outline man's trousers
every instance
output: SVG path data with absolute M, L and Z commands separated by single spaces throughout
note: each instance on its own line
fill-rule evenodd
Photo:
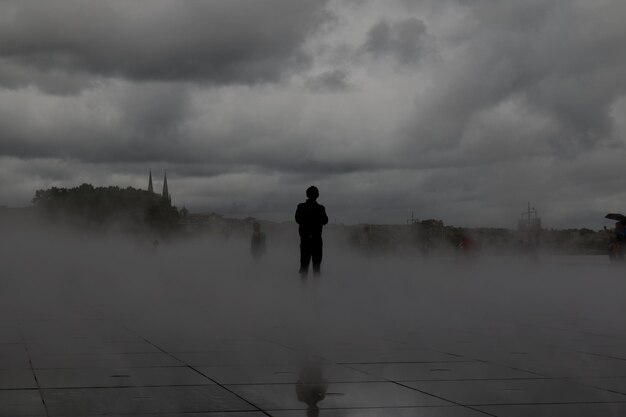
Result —
M 309 265 L 312 259 L 313 268 L 313 272 L 315 275 L 319 275 L 322 258 L 322 251 L 323 245 L 321 236 L 311 236 L 307 237 L 301 237 L 300 250 L 301 255 L 300 258 L 300 273 L 304 275 L 308 274 Z

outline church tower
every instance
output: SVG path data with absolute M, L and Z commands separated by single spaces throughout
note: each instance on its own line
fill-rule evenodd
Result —
M 153 185 L 151 171 L 150 169 L 149 177 L 148 192 L 152 193 L 154 192 L 153 187 Z
M 166 172 L 165 171 L 164 178 L 163 186 L 162 197 L 165 201 L 166 200 L 171 203 L 171 197 L 169 193 L 168 188 Z

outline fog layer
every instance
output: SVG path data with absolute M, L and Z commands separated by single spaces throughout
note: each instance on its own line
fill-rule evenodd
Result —
M 624 336 L 625 319 L 623 301 L 626 284 L 603 257 L 552 257 L 533 262 L 513 257 L 486 258 L 472 260 L 389 256 L 365 258 L 348 250 L 340 241 L 326 240 L 321 280 L 303 286 L 297 273 L 298 249 L 296 242 L 269 242 L 267 255 L 258 263 L 251 259 L 248 240 L 217 241 L 206 238 L 160 243 L 158 247 L 119 236 L 93 237 L 12 230 L 2 234 L 0 252 L 2 267 L 1 290 L 4 320 L 37 319 L 87 320 L 100 317 L 112 319 L 154 342 L 174 343 L 192 350 L 215 350 L 215 340 L 253 336 L 311 354 L 332 357 L 346 341 L 362 341 L 363 349 L 378 349 L 381 339 L 408 348 L 418 346 L 437 349 L 442 340 L 462 334 L 485 348 L 551 346 L 575 351 L 599 335 L 617 340 Z

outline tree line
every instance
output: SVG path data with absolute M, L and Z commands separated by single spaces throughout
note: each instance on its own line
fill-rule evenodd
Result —
M 155 193 L 130 187 L 122 188 L 117 186 L 97 187 L 86 183 L 77 187 L 71 188 L 61 188 L 55 187 L 36 191 L 35 197 L 31 200 L 36 211 L 49 221 L 66 222 L 77 226 L 93 229 L 115 226 L 131 232 L 139 232 L 149 229 L 165 232 L 173 232 L 179 225 L 179 213 L 177 209 L 169 200 Z

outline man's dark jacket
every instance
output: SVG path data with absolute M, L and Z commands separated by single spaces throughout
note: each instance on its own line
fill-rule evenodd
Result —
M 319 204 L 314 200 L 308 199 L 307 201 L 298 205 L 296 212 L 295 219 L 299 226 L 299 234 L 301 238 L 314 237 L 321 237 L 322 231 L 322 227 L 328 223 L 328 218 L 325 211 L 325 207 Z

